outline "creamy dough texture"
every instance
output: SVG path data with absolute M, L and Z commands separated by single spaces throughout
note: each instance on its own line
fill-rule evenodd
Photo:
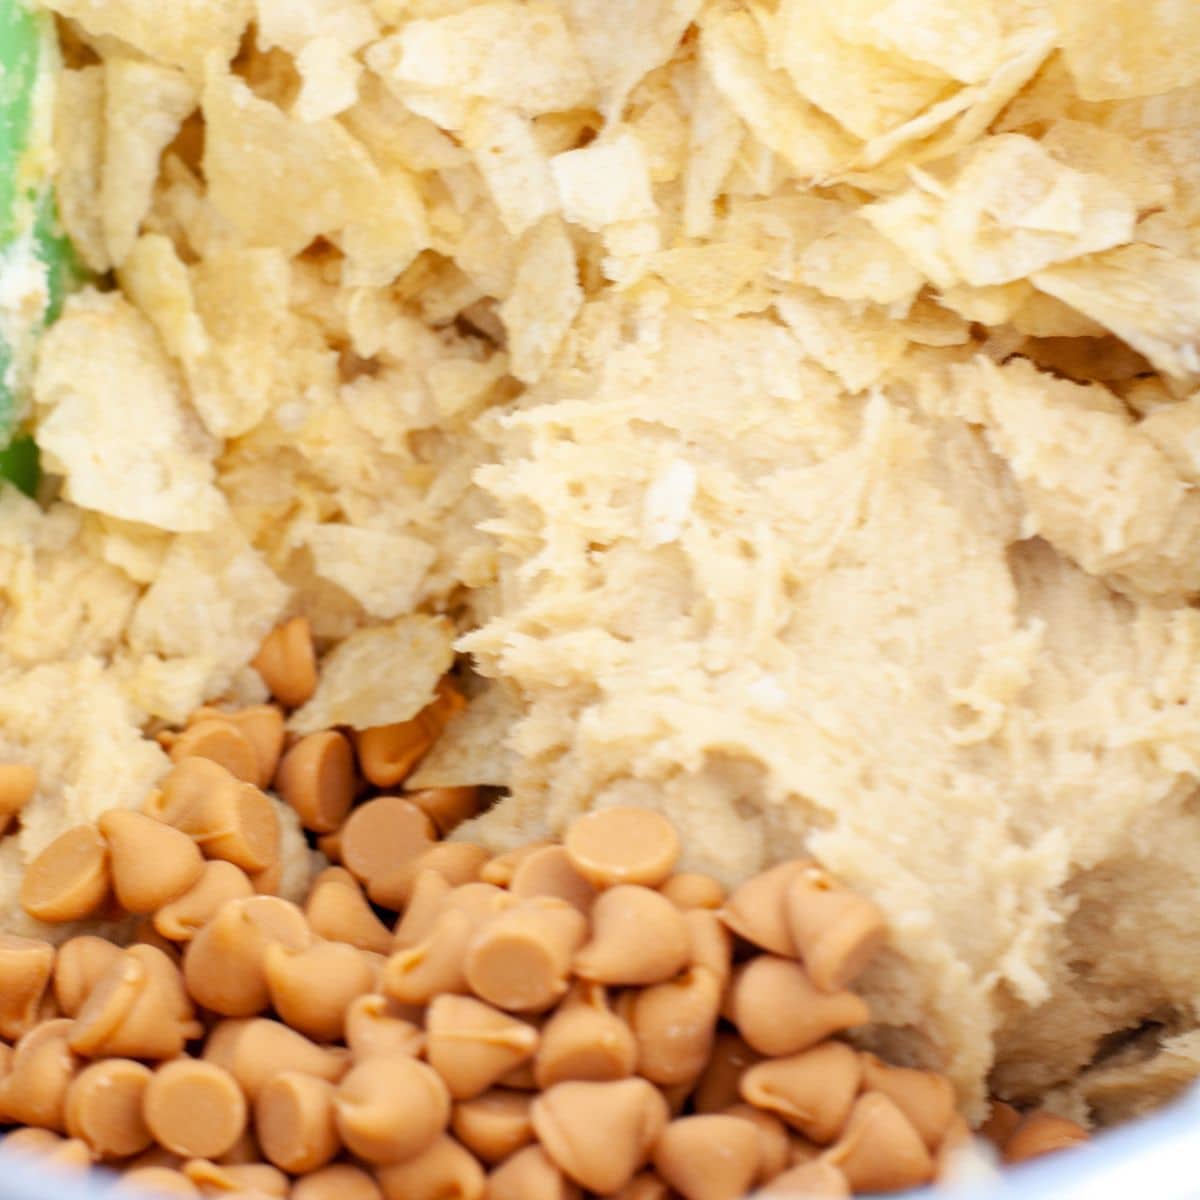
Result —
M 93 276 L 40 345 L 26 414 L 47 470 L 38 502 L 0 492 L 0 756 L 40 764 L 38 794 L 0 850 L 2 924 L 27 930 L 14 902 L 22 866 L 62 829 L 142 800 L 168 764 L 153 736 L 205 702 L 257 703 L 266 693 L 248 661 L 278 620 L 306 615 L 329 666 L 323 692 L 291 727 L 386 724 L 415 716 L 456 654 L 469 703 L 407 785 L 489 784 L 508 794 L 462 835 L 499 847 L 562 829 L 581 809 L 630 800 L 663 810 L 684 830 L 689 864 L 732 881 L 772 861 L 807 852 L 885 907 L 892 947 L 866 981 L 878 1021 L 866 1040 L 951 1074 L 972 1117 L 990 1090 L 1107 1122 L 1156 1103 L 1200 1072 L 1200 826 L 1200 392 L 1200 5 L 1122 0 L 176 0 L 168 23 L 157 0 L 49 0 L 62 40 L 53 153 L 60 217 Z M 302 888 L 312 860 L 292 827 L 288 887 Z

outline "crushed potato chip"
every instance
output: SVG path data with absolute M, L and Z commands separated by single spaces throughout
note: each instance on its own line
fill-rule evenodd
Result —
M 557 211 L 558 203 L 549 164 L 528 121 L 513 109 L 485 103 L 477 109 L 462 131 L 462 142 L 472 153 L 508 234 L 519 237 L 543 218 Z
M 96 201 L 100 191 L 104 156 L 104 112 L 105 68 L 94 64 L 77 70 L 65 69 L 57 79 L 56 100 L 55 145 L 58 162 L 56 177 L 57 204 L 64 226 L 83 262 L 94 271 L 103 273 L 110 266 L 101 210 Z
M 478 786 L 506 787 L 509 783 L 513 754 L 507 743 L 508 735 L 520 714 L 520 704 L 502 685 L 492 683 L 471 699 L 467 708 L 453 716 L 432 749 L 422 760 L 405 784 L 411 788 Z
M 394 621 L 355 632 L 341 642 L 323 658 L 317 690 L 311 699 L 289 718 L 289 728 L 300 735 L 339 725 L 361 729 L 409 720 L 434 699 L 437 684 L 453 662 L 453 629 L 446 619 L 424 615 L 406 615 Z
M 606 226 L 655 216 L 657 211 L 653 198 L 647 160 L 641 143 L 635 135 L 625 133 L 555 156 L 550 165 L 566 219 L 596 233 Z
M 317 573 L 342 587 L 362 605 L 364 611 L 374 617 L 389 619 L 411 611 L 417 606 L 426 573 L 436 557 L 436 551 L 427 543 L 414 537 L 340 524 L 324 524 L 314 528 L 306 539 L 312 552 Z

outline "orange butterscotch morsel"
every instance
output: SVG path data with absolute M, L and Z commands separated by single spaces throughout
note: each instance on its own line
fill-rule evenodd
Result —
M 784 898 L 788 927 L 795 947 L 815 985 L 822 990 L 835 992 L 845 988 L 858 977 L 886 940 L 886 926 L 882 912 L 870 899 L 838 884 L 820 867 L 809 863 L 789 881 Z
M 392 871 L 376 876 L 369 882 L 368 891 L 372 901 L 384 908 L 401 911 L 409 902 L 416 877 L 423 871 L 433 871 L 443 876 L 453 888 L 478 881 L 481 869 L 490 856 L 481 848 L 467 843 L 435 842 L 417 856 Z
M 839 1168 L 854 1191 L 875 1192 L 902 1191 L 929 1182 L 934 1176 L 934 1161 L 917 1130 L 892 1100 L 880 1093 L 868 1092 L 856 1100 L 840 1139 L 823 1156 L 824 1160 Z
M 689 872 L 675 873 L 660 885 L 659 891 L 680 908 L 685 910 L 700 909 L 716 911 L 720 909 L 726 898 L 725 889 L 717 880 L 705 874 Z
M 294 950 L 302 950 L 312 942 L 312 934 L 301 910 L 290 902 L 271 896 L 254 896 L 244 899 L 227 901 L 187 945 L 183 962 L 184 977 L 191 993 L 200 1005 L 222 1015 L 234 1017 L 250 1016 L 267 1009 L 270 999 L 265 963 L 266 948 L 275 942 Z
M 272 1007 L 287 1024 L 317 1041 L 337 1041 L 343 1036 L 347 1008 L 353 1000 L 372 991 L 376 973 L 370 958 L 355 947 L 340 942 L 322 941 L 299 949 L 278 942 L 267 946 L 263 958 L 263 967 Z
M 353 750 L 348 739 L 336 730 L 326 730 L 302 737 L 287 750 L 279 764 L 275 777 L 275 787 L 281 799 L 296 811 L 304 828 L 316 833 L 330 833 L 340 827 L 352 805 L 357 785 Z
M 41 940 L 0 933 L 0 1037 L 11 1041 L 20 1037 L 37 1023 L 41 1004 L 56 964 L 55 950 L 51 945 Z
M 736 1116 L 748 1121 L 755 1127 L 758 1138 L 759 1152 L 759 1181 L 765 1181 L 774 1177 L 786 1169 L 790 1165 L 791 1141 L 788 1132 L 782 1121 L 775 1115 L 744 1103 L 729 1106 L 724 1115 Z
M 305 902 L 304 912 L 314 933 L 332 941 L 344 942 L 365 951 L 386 954 L 393 948 L 392 934 L 374 912 L 353 875 L 342 868 L 334 867 L 325 870 L 316 878 Z
M 696 966 L 677 978 L 634 993 L 629 1008 L 629 1019 L 637 1046 L 638 1073 L 656 1084 L 670 1086 L 695 1083 L 710 1059 L 721 1005 L 722 982 L 704 966 Z
M 494 1170 L 487 1179 L 484 1193 L 486 1200 L 578 1200 L 580 1192 L 577 1184 L 567 1178 L 540 1146 L 527 1146 Z
M 424 938 L 412 945 L 396 950 L 386 961 L 383 972 L 382 987 L 386 994 L 400 1003 L 408 1005 L 425 1005 L 440 993 L 463 994 L 469 990 L 465 968 L 465 956 L 480 923 L 477 917 L 457 909 L 448 909 L 438 914 L 432 928 Z
M 845 1176 L 839 1169 L 830 1163 L 822 1161 L 815 1161 L 794 1166 L 766 1182 L 758 1194 L 765 1199 L 770 1196 L 776 1200 L 798 1200 L 801 1196 L 807 1200 L 849 1200 L 852 1193 Z
M 776 1113 L 791 1127 L 819 1144 L 827 1144 L 836 1138 L 847 1120 L 860 1084 L 862 1070 L 858 1055 L 847 1044 L 831 1041 L 801 1053 L 782 1058 L 766 1060 L 748 1068 L 740 1078 L 741 1097 L 753 1106 Z
M 636 1175 L 623 1187 L 605 1200 L 673 1200 L 673 1192 L 663 1179 L 653 1170 L 646 1170 Z
M 721 918 L 733 932 L 768 953 L 785 957 L 795 957 L 796 949 L 788 918 L 785 900 L 791 881 L 812 863 L 806 860 L 791 860 L 776 865 L 742 882 L 731 894 L 720 911 Z
M 559 845 L 542 846 L 515 864 L 508 887 L 511 894 L 520 899 L 538 896 L 551 896 L 565 900 L 575 906 L 585 915 L 589 914 L 596 899 L 596 888 L 575 869 L 565 848 Z
M 500 887 L 509 887 L 517 868 L 525 858 L 556 843 L 536 841 L 499 854 L 492 858 L 481 871 L 481 881 Z M 411 792 L 410 799 L 417 794 Z
M 479 788 L 472 786 L 421 789 L 404 793 L 406 797 L 426 814 L 433 822 L 439 834 L 444 837 L 465 821 L 477 815 L 480 805 Z
M 273 696 L 287 708 L 296 708 L 307 702 L 316 690 L 317 680 L 316 656 L 308 621 L 301 615 L 285 622 L 271 631 L 264 640 L 252 664 Z
M 1079 1145 L 1087 1141 L 1088 1135 L 1078 1123 L 1048 1112 L 1040 1111 L 1025 1116 L 1007 1140 L 1003 1152 L 1004 1161 L 1011 1164 L 1021 1163 L 1037 1157 Z
M 830 1035 L 870 1021 L 870 1009 L 861 997 L 849 991 L 830 993 L 819 990 L 810 979 L 805 968 L 795 961 L 768 955 L 759 955 L 737 970 L 727 997 L 727 1014 L 749 1044 L 763 1054 L 773 1056 L 794 1054 L 815 1045 Z
M 741 1100 L 740 1083 L 742 1075 L 752 1066 L 761 1061 L 763 1056 L 752 1049 L 738 1033 L 723 1031 L 717 1033 L 707 1062 L 695 1089 L 693 1102 L 696 1113 L 721 1112 Z
M 442 1078 L 453 1100 L 467 1100 L 481 1095 L 513 1068 L 530 1059 L 538 1049 L 539 1033 L 533 1026 L 473 997 L 441 994 L 431 1002 L 425 1016 L 426 1059 Z
M 259 774 L 258 753 L 248 736 L 233 722 L 223 716 L 213 716 L 196 721 L 172 739 L 169 751 L 169 758 L 176 763 L 190 757 L 202 757 L 218 763 L 238 779 L 256 785 Z
M 233 710 L 206 707 L 196 710 L 189 719 L 189 726 L 202 720 L 219 719 L 229 722 L 241 732 L 253 747 L 257 769 L 251 781 L 263 789 L 271 785 L 286 739 L 285 717 L 277 705 L 261 704 Z
M 0 1144 L 0 1152 L 15 1155 L 25 1155 L 35 1160 L 39 1168 L 56 1171 L 81 1172 L 91 1167 L 93 1160 L 89 1147 L 78 1138 L 62 1138 L 58 1134 L 46 1129 L 29 1127 L 16 1129 L 6 1134 Z
M 956 1098 L 954 1088 L 948 1078 L 936 1072 L 890 1066 L 874 1055 L 864 1053 L 862 1057 L 863 1069 L 862 1087 L 864 1091 L 875 1091 L 887 1096 L 896 1104 L 914 1126 L 931 1152 L 937 1149 L 956 1114 Z
M 114 1192 L 122 1195 L 133 1194 L 157 1197 L 200 1197 L 200 1192 L 196 1185 L 181 1172 L 169 1167 L 147 1166 L 125 1171 L 114 1186 Z
M 760 1163 L 759 1136 L 753 1125 L 737 1116 L 714 1114 L 683 1117 L 671 1122 L 658 1140 L 654 1150 L 654 1164 L 661 1177 L 686 1200 L 741 1200 L 758 1176 Z
M 567 830 L 563 845 L 574 868 L 595 886 L 601 888 L 622 884 L 637 884 L 656 888 L 669 878 L 679 858 L 680 846 L 678 835 L 669 821 L 659 813 L 648 809 L 626 806 L 616 806 L 589 812 L 576 819 Z
M 335 1089 L 332 1083 L 300 1072 L 288 1071 L 274 1077 L 260 1091 L 254 1105 L 255 1129 L 265 1157 L 277 1167 L 291 1174 L 305 1174 L 329 1163 L 341 1151 L 341 1140 L 337 1130 L 333 1098 Z
M 410 1160 L 428 1148 L 441 1137 L 449 1122 L 450 1096 L 444 1082 L 430 1066 L 413 1058 L 390 1056 L 369 1059 L 353 1067 L 341 1081 L 334 1098 L 338 1131 L 345 1145 L 353 1154 L 377 1166 Z
M 217 1158 L 233 1146 L 245 1129 L 247 1117 L 246 1099 L 232 1074 L 216 1064 L 198 1059 L 178 1058 L 159 1067 L 145 1089 L 143 1109 L 146 1124 L 159 1144 L 170 1151 L 185 1157 Z
M 684 910 L 683 917 L 688 930 L 690 945 L 690 962 L 693 967 L 703 967 L 712 973 L 718 980 L 723 989 L 728 982 L 732 971 L 733 939 L 728 929 L 714 911 L 702 909 Z
M 120 1056 L 143 1059 L 166 1059 L 180 1055 L 186 1042 L 202 1033 L 178 967 L 161 951 L 150 945 L 136 944 L 126 949 L 97 982 L 78 1011 L 70 1036 L 71 1048 L 86 1057 Z
M 420 1021 L 419 1010 L 408 1010 L 383 995 L 369 994 L 357 998 L 348 1006 L 345 1016 L 345 1040 L 356 1063 L 369 1058 L 393 1055 L 420 1057 L 425 1048 L 425 1033 L 416 1020 L 409 1020 L 403 1013 L 410 1012 Z
M 580 977 L 601 983 L 624 986 L 641 986 L 663 982 L 680 972 L 690 961 L 691 940 L 688 926 L 681 911 L 657 891 L 638 885 L 616 885 L 601 893 L 593 907 L 591 938 L 575 957 L 573 967 Z
M 405 721 L 356 731 L 356 746 L 363 775 L 377 787 L 391 787 L 403 781 L 442 734 L 451 717 L 466 707 L 466 701 L 447 677 L 438 683 L 435 699 L 414 717 Z
M 394 926 L 393 935 L 393 948 L 402 949 L 417 945 L 429 936 L 438 918 L 446 908 L 448 899 L 453 889 L 444 876 L 432 871 L 426 871 L 418 874 L 414 881 L 408 905 Z M 507 896 L 501 889 L 496 887 L 495 894 Z
M 608 1083 L 559 1083 L 535 1098 L 531 1112 L 535 1134 L 557 1167 L 582 1187 L 602 1195 L 621 1190 L 650 1158 L 650 1153 L 667 1124 L 669 1113 L 661 1092 L 647 1080 L 634 1078 Z
M 573 1080 L 592 1081 L 611 1081 L 631 1076 L 638 1065 L 638 1049 L 633 1029 L 609 1008 L 603 987 L 579 982 L 547 1021 L 541 1030 L 541 1040 L 534 1063 L 534 1078 L 538 1088 L 546 1089 L 557 1083 Z
M 186 892 L 199 880 L 204 868 L 204 859 L 194 841 L 183 832 L 141 812 L 115 809 L 102 814 L 97 823 L 99 831 L 108 844 L 113 892 L 121 906 L 129 912 L 141 914 L 153 912 Z
M 227 1197 L 231 1200 L 266 1200 L 270 1197 L 288 1197 L 290 1180 L 277 1168 L 263 1162 L 233 1163 L 196 1158 L 185 1163 L 182 1168 L 187 1177 L 198 1185 L 203 1195 L 214 1197 Z
M 443 1135 L 431 1145 L 414 1157 L 398 1163 L 381 1167 L 376 1173 L 385 1200 L 482 1200 L 485 1184 L 483 1169 L 475 1158 L 451 1137 Z
M 433 828 L 428 816 L 407 799 L 397 796 L 381 796 L 360 805 L 354 809 L 340 830 L 342 864 L 369 887 L 372 880 L 393 873 L 401 866 L 423 853 L 433 843 Z
M 0 835 L 6 832 L 13 821 L 24 807 L 34 796 L 37 786 L 37 769 L 29 764 L 10 762 L 0 763 Z
M 238 1082 L 248 1101 L 254 1103 L 264 1086 L 275 1076 L 285 1071 L 297 1071 L 332 1082 L 340 1081 L 349 1067 L 349 1053 L 344 1049 L 321 1046 L 280 1022 L 265 1018 L 222 1020 L 211 1031 L 203 1051 L 204 1059 L 226 1069 Z
M 382 1193 L 372 1176 L 361 1168 L 348 1164 L 333 1164 L 310 1173 L 294 1181 L 290 1195 L 292 1200 L 382 1200 Z
M 65 1128 L 65 1104 L 68 1087 L 81 1066 L 69 1043 L 73 1022 L 68 1019 L 54 1019 L 36 1026 L 20 1038 L 14 1047 L 8 1072 L 0 1082 L 0 1117 L 4 1122 L 35 1126 L 62 1132 Z
M 204 864 L 202 872 L 191 888 L 159 909 L 153 916 L 154 928 L 169 941 L 180 943 L 188 941 L 215 916 L 218 910 L 229 900 L 247 899 L 255 894 L 253 885 L 244 871 L 230 863 L 220 860 L 210 860 Z
M 993 1100 L 988 1117 L 979 1128 L 979 1133 L 1001 1151 L 1023 1119 L 1022 1114 L 1012 1105 L 1000 1100 Z
M 496 1088 L 474 1099 L 454 1104 L 451 1117 L 451 1129 L 455 1136 L 484 1163 L 498 1164 L 534 1140 L 531 1112 L 533 1097 L 530 1093 L 501 1088 Z
M 84 919 L 97 911 L 108 897 L 110 880 L 108 848 L 103 837 L 93 826 L 77 826 L 62 833 L 41 851 L 26 868 L 19 892 L 21 906 L 30 917 L 49 923 L 60 923 Z
M 98 1157 L 106 1159 L 128 1158 L 146 1149 L 154 1141 L 143 1117 L 143 1099 L 153 1073 L 144 1065 L 129 1058 L 111 1058 L 87 1066 L 72 1081 L 66 1093 L 64 1114 L 67 1133 L 87 1143 Z
M 549 1008 L 565 994 L 573 955 L 586 937 L 587 921 L 571 903 L 552 897 L 534 897 L 492 917 L 472 938 L 464 964 L 465 977 L 473 993 L 498 1007 L 515 1011 L 537 1012 Z

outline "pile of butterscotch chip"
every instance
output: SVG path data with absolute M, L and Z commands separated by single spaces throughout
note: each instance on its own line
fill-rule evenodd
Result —
M 841 1038 L 871 1016 L 851 985 L 886 938 L 880 911 L 806 860 L 782 863 L 726 894 L 713 878 L 675 870 L 682 850 L 674 827 L 652 810 L 612 807 L 579 817 L 560 844 L 535 843 L 495 858 L 467 843 L 439 840 L 479 806 L 472 788 L 372 794 L 401 784 L 461 702 L 449 680 L 418 719 L 354 735 L 327 729 L 288 742 L 282 708 L 201 709 L 181 732 L 162 735 L 175 764 L 140 812 L 116 810 L 59 836 L 28 868 L 21 899 L 28 914 L 48 923 L 127 913 L 142 917 L 129 946 L 82 934 L 61 944 L 11 936 L 0 939 L 0 1037 L 0 1117 L 12 1126 L 2 1145 L 59 1168 L 115 1167 L 126 1191 L 166 1195 L 317 1200 L 561 1200 L 585 1195 L 636 1200 L 732 1200 L 757 1189 L 794 1198 L 898 1190 L 930 1182 L 970 1136 L 948 1080 L 933 1072 L 889 1065 Z M 317 681 L 312 643 L 303 622 L 290 622 L 268 638 L 257 666 L 282 706 L 303 704 Z M 278 896 L 280 829 L 268 788 L 288 803 L 334 865 L 317 875 L 302 907 Z M 1084 1131 L 1060 1118 L 997 1107 L 985 1132 L 1013 1162 L 1080 1141 Z M 33 773 L 14 767 L 0 771 L 5 811 L 17 815 Z

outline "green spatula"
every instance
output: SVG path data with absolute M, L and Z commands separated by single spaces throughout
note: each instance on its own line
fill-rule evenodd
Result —
M 57 316 L 65 291 L 82 278 L 82 271 L 58 225 L 49 176 L 52 87 L 59 61 L 51 18 L 20 0 L 0 0 L 0 476 L 32 495 L 38 480 L 37 444 L 22 430 L 34 346 L 41 330 Z

